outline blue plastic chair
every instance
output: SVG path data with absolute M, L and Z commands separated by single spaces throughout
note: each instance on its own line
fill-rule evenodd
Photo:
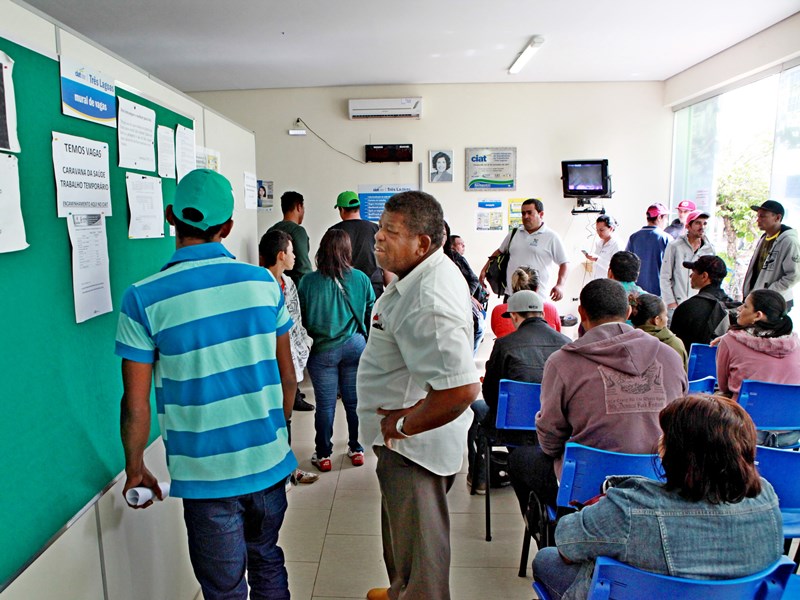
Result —
M 501 379 L 499 383 L 498 402 L 496 424 L 496 429 L 502 429 L 536 431 L 535 418 L 541 407 L 540 396 L 542 384 L 521 382 L 505 379 Z
M 784 596 L 787 599 L 793 599 L 800 598 L 800 575 L 792 575 L 789 580 L 786 589 Z
M 800 430 L 800 385 L 772 383 L 753 380 L 743 380 L 739 393 L 738 401 L 751 417 L 759 430 Z
M 499 383 L 496 423 L 495 427 L 499 435 L 493 436 L 482 427 L 478 436 L 483 439 L 486 480 L 485 509 L 485 541 L 491 541 L 491 491 L 490 470 L 491 446 L 499 444 L 503 444 L 502 431 L 515 431 L 532 432 L 536 431 L 535 420 L 541 406 L 540 398 L 541 384 L 515 381 L 502 378 Z M 472 472 L 473 487 L 476 483 L 476 472 Z
M 778 600 L 784 598 L 797 598 L 788 594 L 788 588 L 795 566 L 791 560 L 784 556 L 770 567 L 758 573 L 745 577 L 727 580 L 697 580 L 674 577 L 647 572 L 606 557 L 597 557 L 588 600 L 640 600 L 644 598 L 665 598 L 687 600 Z M 535 581 L 533 586 L 541 600 L 551 600 L 544 587 Z
M 569 441 L 565 448 L 563 465 L 556 506 L 568 508 L 573 507 L 572 501 L 583 503 L 601 493 L 601 488 L 607 476 L 614 475 L 639 475 L 657 480 L 661 478 L 661 464 L 658 454 L 636 454 L 620 453 L 596 449 Z
M 784 538 L 789 539 L 800 538 L 800 452 L 784 449 L 780 449 L 758 446 L 756 456 L 757 467 L 761 476 L 772 484 L 778 497 L 783 521 L 783 528 Z
M 717 346 L 712 347 L 706 344 L 691 344 L 688 360 L 688 379 L 692 381 L 704 378 L 708 376 L 712 376 L 716 377 L 716 358 Z
M 569 441 L 565 447 L 562 471 L 556 503 L 557 507 L 545 507 L 548 521 L 543 527 L 552 527 L 557 519 L 558 513 L 557 506 L 565 509 L 574 510 L 573 501 L 582 504 L 601 493 L 601 489 L 606 477 L 613 475 L 639 475 L 657 480 L 661 479 L 661 464 L 658 454 L 633 454 L 612 452 L 593 448 Z M 530 540 L 530 534 L 526 527 L 526 537 L 523 544 L 523 554 L 520 566 L 520 576 L 525 577 Z
M 713 376 L 708 376 L 697 380 L 690 380 L 688 388 L 689 393 L 703 393 L 712 394 L 716 386 L 716 378 Z

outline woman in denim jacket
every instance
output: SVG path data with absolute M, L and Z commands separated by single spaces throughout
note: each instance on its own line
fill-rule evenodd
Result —
M 768 482 L 760 478 L 754 464 L 756 433 L 752 420 L 739 405 L 726 398 L 697 394 L 675 400 L 660 412 L 660 424 L 663 434 L 658 447 L 667 481 L 663 483 L 636 476 L 612 477 L 612 486 L 598 502 L 560 520 L 555 533 L 556 548 L 544 548 L 537 553 L 533 565 L 535 579 L 547 587 L 553 598 L 585 599 L 588 594 L 596 556 L 607 556 L 650 572 L 694 579 L 728 579 L 746 576 L 767 568 L 779 558 L 783 551 L 782 523 L 776 494 Z

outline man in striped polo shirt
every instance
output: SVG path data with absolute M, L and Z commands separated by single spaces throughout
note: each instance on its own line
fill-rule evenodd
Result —
M 287 505 L 284 483 L 298 464 L 288 444 L 286 422 L 290 415 L 296 388 L 288 331 L 292 324 L 278 284 L 266 269 L 238 262 L 220 243 L 232 229 L 233 198 L 230 181 L 212 170 L 200 169 L 187 174 L 178 185 L 173 204 L 166 208 L 166 218 L 176 229 L 176 252 L 160 272 L 133 285 L 123 295 L 116 340 L 116 353 L 121 356 L 124 393 L 121 404 L 121 432 L 126 461 L 126 483 L 122 492 L 143 485 L 162 498 L 157 481 L 144 464 L 143 455 L 150 433 L 150 381 L 155 379 L 156 405 L 171 478 L 170 495 L 183 498 L 191 561 L 206 600 L 247 598 L 249 584 L 255 598 L 290 598 L 283 552 L 276 543 Z

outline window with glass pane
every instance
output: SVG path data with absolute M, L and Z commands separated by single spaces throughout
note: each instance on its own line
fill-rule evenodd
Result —
M 780 201 L 786 209 L 785 223 L 793 227 L 800 226 L 800 67 L 795 67 L 683 109 L 675 113 L 672 200 L 672 206 L 687 198 L 712 215 L 708 234 L 717 254 L 724 257 L 730 272 L 724 286 L 731 297 L 741 299 L 743 277 L 762 232 L 755 226 L 755 214 L 750 207 L 770 198 Z

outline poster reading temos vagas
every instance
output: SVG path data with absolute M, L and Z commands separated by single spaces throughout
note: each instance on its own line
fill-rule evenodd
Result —
M 516 147 L 502 147 L 500 148 L 466 148 L 465 169 L 466 176 L 465 187 L 467 191 L 494 189 L 516 190 Z
M 102 214 L 106 216 L 112 216 L 108 151 L 108 145 L 99 141 L 53 132 L 52 137 L 52 147 L 57 196 L 58 217 L 66 217 L 70 214 Z
M 60 59 L 61 90 L 62 108 L 63 114 L 112 127 L 116 127 L 116 100 L 114 79 L 100 72 L 89 68 L 63 56 Z

